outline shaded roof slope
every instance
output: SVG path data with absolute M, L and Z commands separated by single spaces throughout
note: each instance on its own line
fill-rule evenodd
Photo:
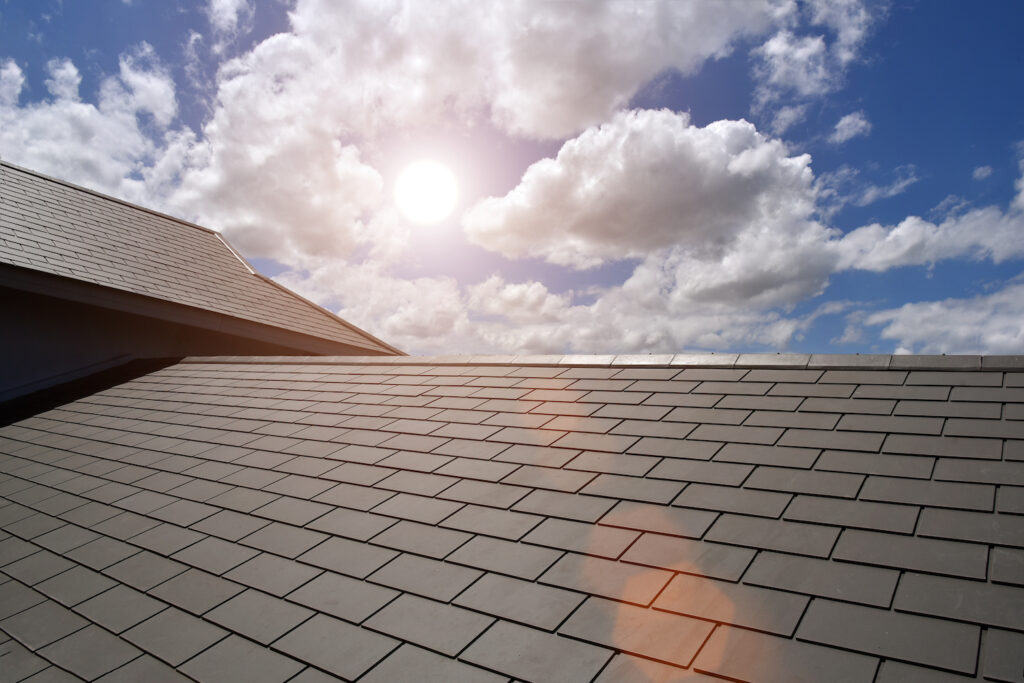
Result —
M 257 273 L 213 231 L 2 162 L 0 166 L 0 262 L 200 309 L 381 353 L 397 353 L 394 348 Z
M 901 681 L 1021 681 L 1024 676 L 1024 357 L 654 357 L 299 359 L 193 359 L 0 429 L 0 630 L 9 637 L 2 660 L 18 677 L 59 668 L 91 680 L 150 680 L 176 672 L 200 681 L 264 680 L 459 681 Z

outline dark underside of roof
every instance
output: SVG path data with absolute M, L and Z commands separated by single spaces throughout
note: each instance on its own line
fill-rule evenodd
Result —
M 569 681 L 1024 681 L 1024 358 L 678 356 L 674 357 L 260 358 L 190 359 L 0 429 L 0 634 L 0 679 L 138 681 Z

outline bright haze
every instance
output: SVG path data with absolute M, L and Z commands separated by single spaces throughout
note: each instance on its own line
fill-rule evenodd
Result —
M 637 353 L 697 350 L 853 353 L 1024 353 L 1024 3 L 837 0 L 619 0 L 604 2 L 374 2 L 211 0 L 199 3 L 0 1 L 0 155 L 2 159 L 218 229 L 261 271 L 402 349 L 415 353 Z M 402 173 L 423 160 L 435 169 L 403 189 Z

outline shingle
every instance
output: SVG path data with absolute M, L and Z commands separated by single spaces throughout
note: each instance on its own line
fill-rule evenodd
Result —
M 926 508 L 922 513 L 918 528 L 918 534 L 932 537 L 968 540 L 977 542 L 1024 547 L 1024 517 L 1005 514 L 990 514 Z
M 680 482 L 607 474 L 601 474 L 582 489 L 581 493 L 597 496 L 652 503 L 667 504 L 683 489 L 684 484 Z
M 755 629 L 788 636 L 792 635 L 808 602 L 807 597 L 785 592 L 752 586 L 719 581 L 687 574 L 677 574 L 654 602 L 654 606 L 660 609 L 701 618 Z
M 668 662 L 684 667 L 689 666 L 697 652 L 714 627 L 712 623 L 592 597 L 558 630 L 563 634 L 622 651 Z
M 452 530 L 444 529 L 408 521 L 401 521 L 374 537 L 375 543 L 400 550 L 417 553 L 437 558 L 445 557 L 470 538 L 470 534 Z
M 275 643 L 276 648 L 301 660 L 306 661 L 333 674 L 349 679 L 356 679 L 398 646 L 398 642 L 392 639 L 323 615 L 317 615 L 286 635 Z
M 442 526 L 469 532 L 501 537 L 511 540 L 518 540 L 541 522 L 543 518 L 539 516 L 505 510 L 500 510 L 478 506 L 467 505 L 463 507 L 442 522 Z
M 76 611 L 87 617 L 92 621 L 115 633 L 119 633 L 145 620 L 166 608 L 166 605 L 140 592 L 123 585 L 119 585 L 76 606 Z
M 736 486 L 742 483 L 754 468 L 750 465 L 678 459 L 662 460 L 650 473 L 649 477 L 669 479 L 680 481 Z
M 91 625 L 46 647 L 40 652 L 50 661 L 88 680 L 92 680 L 117 668 L 141 654 L 139 650 L 123 640 L 94 625 Z
M 600 524 L 665 534 L 700 538 L 718 515 L 710 512 L 668 508 L 661 506 L 622 501 L 600 520 Z
M 847 529 L 842 534 L 833 553 L 833 558 L 862 563 L 965 577 L 984 578 L 987 560 L 987 548 L 979 544 L 969 544 L 951 541 Z
M 68 607 L 72 607 L 106 590 L 115 585 L 114 581 L 82 566 L 76 566 L 71 569 L 40 583 L 36 584 L 37 589 L 48 597 Z
M 508 574 L 530 580 L 536 579 L 562 555 L 561 551 L 497 539 L 478 536 L 472 539 L 449 556 L 448 561 L 482 569 Z
M 313 615 L 312 611 L 275 597 L 250 589 L 230 599 L 208 613 L 205 618 L 233 632 L 241 634 L 266 646 Z
M 298 559 L 304 562 L 359 578 L 364 578 L 398 555 L 398 552 L 341 538 L 331 538 L 303 554 Z
M 532 543 L 562 550 L 570 550 L 600 557 L 616 558 L 640 535 L 636 531 L 598 526 L 559 519 L 548 519 L 522 539 L 528 543 Z
M 489 626 L 495 620 L 491 617 L 458 607 L 407 594 L 401 596 L 386 606 L 367 620 L 366 626 L 403 640 L 408 641 L 450 656 L 455 656 Z
M 974 484 L 951 483 L 876 476 L 869 476 L 860 493 L 861 499 L 877 501 L 980 510 L 989 510 L 993 508 L 995 490 L 993 486 Z
M 406 553 L 399 556 L 368 577 L 370 581 L 433 599 L 448 602 L 481 576 L 482 572 L 446 562 L 442 562 Z
M 824 681 L 839 683 L 868 683 L 873 680 L 878 663 L 877 659 L 860 654 L 815 645 L 729 626 L 724 626 L 715 631 L 694 662 L 694 669 L 739 680 L 755 680 L 767 683 L 788 683 L 795 680 Z
M 791 520 L 908 534 L 913 532 L 918 516 L 919 508 L 911 506 L 861 501 L 850 501 L 801 495 L 790 504 L 785 513 L 785 519 Z
M 592 496 L 576 495 L 551 491 L 535 491 L 515 504 L 514 509 L 526 512 L 535 512 L 540 514 L 592 522 L 596 521 L 616 503 Z
M 427 497 L 400 493 L 377 506 L 373 509 L 373 513 L 392 516 L 430 524 L 436 524 L 461 508 L 461 504 Z
M 360 681 L 364 683 L 415 683 L 419 681 L 446 681 L 452 683 L 501 683 L 505 678 L 479 668 L 468 665 L 409 644 L 404 644 L 366 674 Z
M 787 493 L 759 491 L 730 487 L 694 483 L 687 486 L 672 503 L 673 505 L 693 508 L 733 512 L 750 515 L 778 518 L 789 503 L 793 496 Z
M 295 558 L 329 537 L 324 534 L 284 524 L 274 522 L 239 540 L 243 544 L 280 555 Z
M 15 641 L 10 639 L 5 634 L 0 637 L 7 641 L 0 643 L 0 662 L 2 662 L 2 671 L 7 679 L 13 681 L 26 680 L 34 674 L 44 670 L 49 666 L 49 662 L 38 656 Z
M 478 481 L 462 480 L 436 494 L 440 498 L 474 504 L 507 509 L 531 492 L 530 488 Z
M 705 536 L 706 540 L 778 551 L 822 557 L 828 556 L 839 533 L 839 529 L 830 527 L 793 522 L 781 521 L 731 514 L 724 514 L 714 524 Z
M 976 665 L 980 634 L 978 627 L 959 623 L 826 600 L 818 598 L 813 601 L 801 623 L 797 636 L 802 639 L 866 653 L 972 674 Z
M 641 536 L 622 556 L 622 561 L 733 581 L 738 580 L 755 555 L 755 551 L 751 549 L 648 533 Z
M 1004 486 L 1012 485 L 1024 486 L 1024 462 L 1014 462 L 941 458 L 937 463 L 933 475 L 934 479 L 947 481 L 998 484 Z
M 191 569 L 150 590 L 151 594 L 193 614 L 201 615 L 244 590 L 242 586 L 200 570 Z
M 289 594 L 288 599 L 305 605 L 312 608 L 352 622 L 359 623 L 378 610 L 398 595 L 396 591 L 330 572 L 326 572 Z
M 778 441 L 778 445 L 844 450 L 877 452 L 884 439 L 884 435 L 872 432 L 795 429 L 790 428 Z
M 147 551 L 143 551 L 105 569 L 104 573 L 122 582 L 141 590 L 147 590 L 186 570 L 186 566 L 174 561 Z
M 587 451 L 582 453 L 565 466 L 566 468 L 597 472 L 602 472 L 635 476 L 643 476 L 659 462 L 659 458 L 633 454 L 605 453 Z
M 0 584 L 0 619 L 14 615 L 28 608 L 43 602 L 45 598 L 42 594 L 16 581 L 8 581 Z
M 820 452 L 818 449 L 808 449 L 777 446 L 764 446 L 748 444 L 740 444 L 728 443 L 714 455 L 714 460 L 718 461 L 762 465 L 770 465 L 783 467 L 810 468 L 815 462 Z
M 917 456 L 852 452 L 848 451 L 825 450 L 815 464 L 817 470 L 916 478 L 930 478 L 934 464 L 934 458 Z
M 0 629 L 16 639 L 31 650 L 37 650 L 66 636 L 88 625 L 89 623 L 73 612 L 51 600 L 46 600 L 0 621 Z
M 1011 681 L 1016 683 L 1024 679 L 1024 634 L 989 628 L 985 634 L 981 668 L 986 678 L 1005 681 Z
M 893 605 L 899 610 L 1018 630 L 1024 629 L 1024 592 L 1015 587 L 989 584 L 981 582 L 911 573 L 906 573 L 901 579 Z
M 574 553 L 566 553 L 538 579 L 543 583 L 641 605 L 648 606 L 672 577 L 670 572 Z
M 899 571 L 769 552 L 763 552 L 758 555 L 743 578 L 745 584 L 763 586 L 812 595 L 888 608 L 896 587 Z
M 319 574 L 321 570 L 290 560 L 265 553 L 260 554 L 225 574 L 224 577 L 278 596 L 283 596 Z
M 758 466 L 743 485 L 748 488 L 849 498 L 855 497 L 865 477 L 860 475 L 814 471 L 777 467 Z
M 499 621 L 474 642 L 462 655 L 463 660 L 524 680 L 564 681 L 592 679 L 611 657 L 613 651 L 558 636 L 553 634 L 503 621 Z
M 232 681 L 242 681 L 254 683 L 281 683 L 292 678 L 293 675 L 302 669 L 303 665 L 293 659 L 285 657 L 237 636 L 232 635 L 192 659 L 181 667 L 181 671 L 203 683 L 218 683 Z
M 621 653 L 614 656 L 595 681 L 595 683 L 713 683 L 718 679 L 697 673 L 692 670 L 665 664 L 652 660 Z
M 1013 585 L 1024 586 L 1024 551 L 999 547 L 994 547 L 991 551 L 989 570 L 990 579 L 994 582 L 1015 584 Z
M 232 541 L 236 541 L 269 524 L 269 521 L 257 518 L 232 511 L 223 510 L 192 525 L 193 529 Z
M 3 567 L 3 572 L 9 576 L 29 585 L 40 582 L 67 570 L 74 566 L 74 563 L 56 554 L 46 550 L 42 550 L 22 558 Z
M 213 537 L 208 537 L 195 544 L 176 553 L 172 558 L 200 568 L 218 575 L 222 574 L 239 565 L 258 554 L 258 551 Z
M 568 492 L 575 492 L 579 490 L 597 475 L 590 472 L 572 471 L 543 467 L 528 466 L 524 465 L 506 477 L 502 483 Z
M 309 524 L 309 528 L 339 536 L 343 536 L 359 540 L 368 540 L 388 528 L 397 523 L 395 519 L 379 515 L 340 507 Z

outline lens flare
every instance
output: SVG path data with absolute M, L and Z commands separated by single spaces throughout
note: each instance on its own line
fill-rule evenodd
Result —
M 457 182 L 453 173 L 444 165 L 436 161 L 422 160 L 410 164 L 403 169 L 397 179 L 395 187 L 395 202 L 401 213 L 410 221 L 419 224 L 434 224 L 440 222 L 450 214 L 455 206 L 458 194 Z

